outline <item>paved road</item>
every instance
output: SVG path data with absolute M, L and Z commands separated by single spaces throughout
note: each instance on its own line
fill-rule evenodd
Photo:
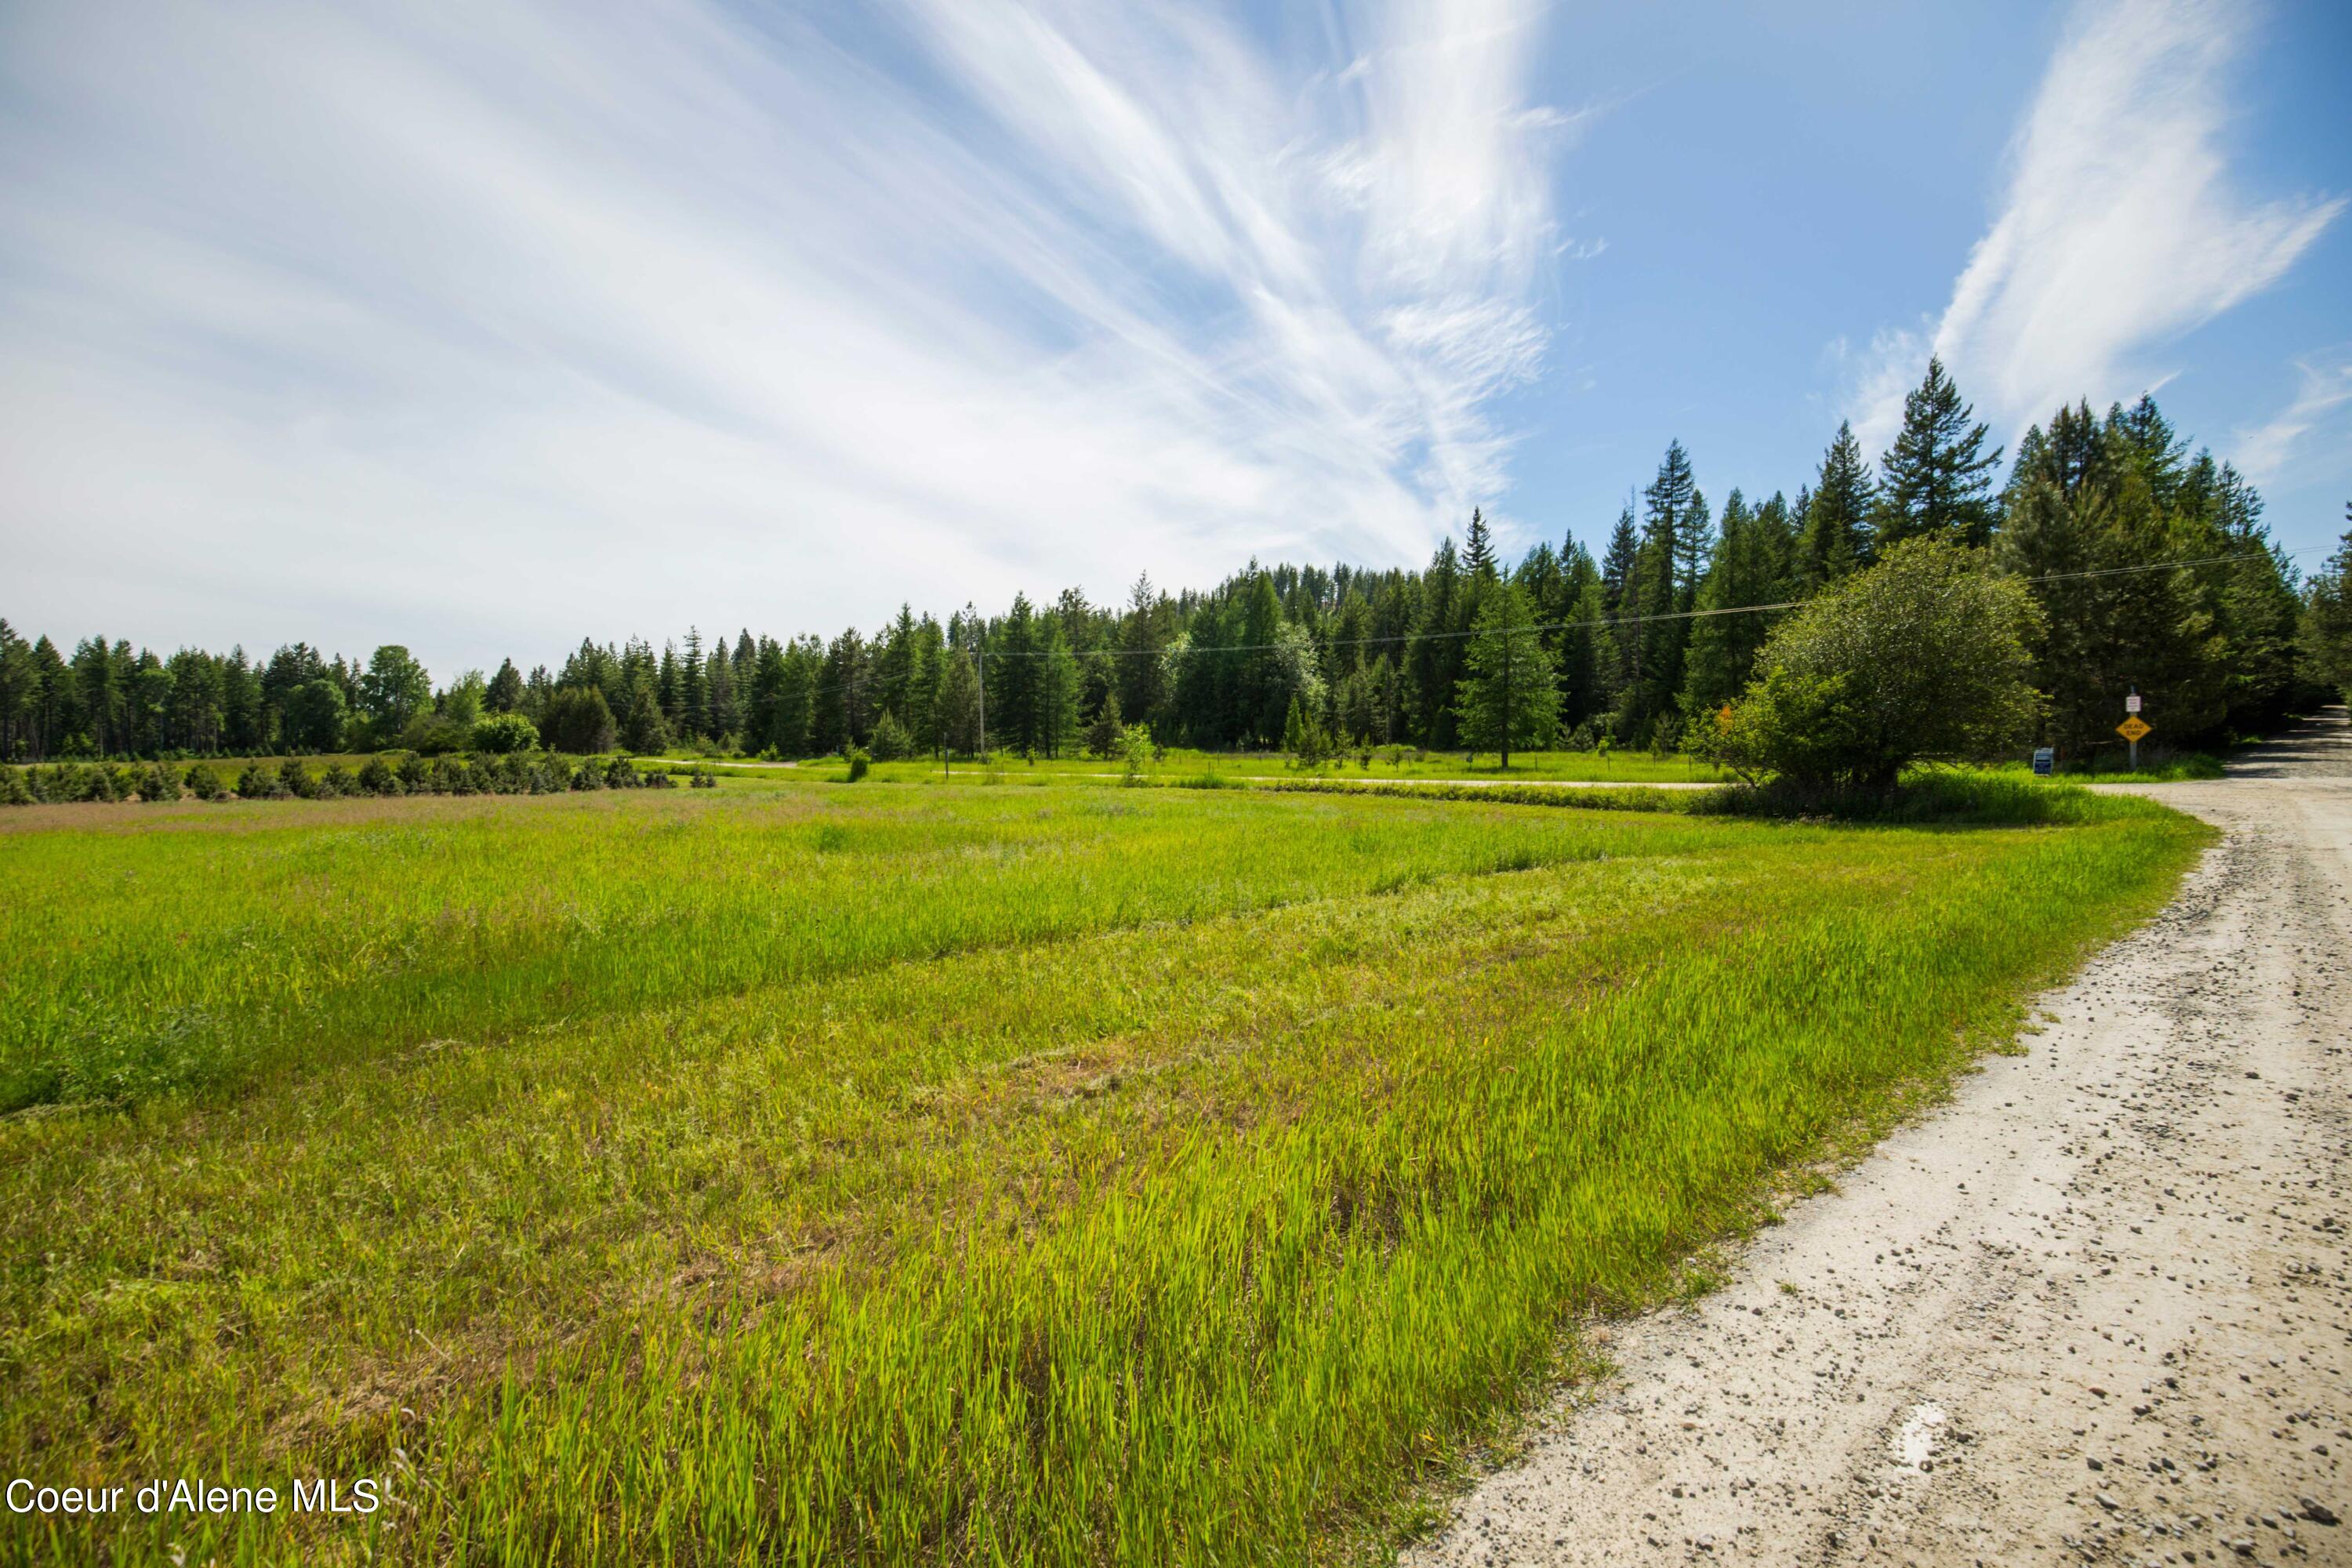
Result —
M 1463 1499 L 1445 1534 L 1404 1554 L 1408 1564 L 2352 1563 L 2352 731 L 2339 708 L 2210 782 L 2147 789 L 2227 830 L 2163 916 L 2096 957 L 2074 984 L 2043 999 L 2052 1020 L 2022 1058 L 1995 1058 L 1934 1116 L 1889 1138 L 1830 1195 L 1802 1204 L 1746 1254 L 1734 1283 L 1697 1306 L 1613 1327 L 1617 1374 L 1547 1414 L 1521 1461 Z

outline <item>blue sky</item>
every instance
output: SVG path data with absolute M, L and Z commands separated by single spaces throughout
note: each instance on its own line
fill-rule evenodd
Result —
M 2126 401 L 2151 386 L 2179 426 L 2255 475 L 2281 540 L 2315 564 L 2352 491 L 2352 14 L 2324 4 L 1542 5 L 1507 0 L 1228 9 L 1047 0 L 901 0 L 791 6 L 489 0 L 462 7 L 13 4 L 0 9 L 0 610 L 21 627 L 156 643 L 409 642 L 435 669 L 554 658 L 581 635 L 874 626 L 905 596 L 937 611 L 1076 585 L 1112 599 L 1143 569 L 1165 584 L 1208 584 L 1250 557 L 1414 563 L 1482 504 L 1514 548 L 1570 531 L 1593 542 L 1678 436 L 1711 496 L 1800 486 L 1842 416 L 1878 445 L 1932 348 L 2006 442 L 2063 396 Z

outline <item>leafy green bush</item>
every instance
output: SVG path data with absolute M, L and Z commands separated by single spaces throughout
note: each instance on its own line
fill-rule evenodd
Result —
M 136 793 L 142 803 L 152 804 L 175 803 L 181 798 L 182 791 L 179 777 L 173 770 L 162 763 L 151 763 L 140 773 Z
M 1937 540 L 1916 539 L 1896 545 L 1874 566 L 1841 580 L 1775 628 L 1758 658 L 1758 675 L 1738 703 L 1721 710 L 1701 750 L 1753 783 L 1770 775 L 1799 790 L 1891 792 L 1906 765 L 1920 760 L 1972 761 L 2019 744 L 2031 733 L 2042 701 L 2030 682 L 2029 641 L 2041 615 L 2023 584 L 1991 573 L 1981 556 Z
M 358 788 L 368 795 L 384 796 L 404 795 L 405 791 L 393 765 L 383 755 L 372 755 L 362 763 L 356 779 Z
M 533 751 L 539 744 L 539 731 L 528 718 L 519 713 L 505 712 L 488 715 L 477 721 L 472 727 L 471 741 L 475 751 L 494 754 L 510 754 Z
M 34 805 L 35 797 L 26 781 L 24 771 L 13 767 L 0 768 L 0 805 Z
M 239 774 L 236 794 L 242 799 L 261 799 L 282 798 L 287 793 L 280 774 L 257 761 L 248 763 Z
M 1122 727 L 1118 750 L 1124 765 L 1122 784 L 1129 786 L 1137 786 L 1145 784 L 1145 770 L 1152 759 L 1153 742 L 1150 730 L 1140 723 Z
M 442 756 L 465 750 L 474 738 L 471 723 L 459 723 L 435 713 L 420 713 L 411 720 L 402 732 L 400 742 L 403 748 L 426 756 Z
M 201 763 L 190 765 L 186 771 L 184 781 L 188 791 L 196 799 L 208 802 L 221 800 L 226 793 L 217 771 Z
M 872 758 L 866 750 L 853 745 L 845 752 L 848 767 L 848 781 L 854 783 L 866 778 Z

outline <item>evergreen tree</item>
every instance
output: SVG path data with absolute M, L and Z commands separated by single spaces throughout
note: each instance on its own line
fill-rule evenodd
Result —
M 1698 611 L 1721 612 L 1783 601 L 1788 593 L 1791 541 L 1785 500 L 1778 495 L 1752 513 L 1737 489 L 1727 501 L 1718 543 L 1698 594 Z M 1701 614 L 1694 619 L 1681 697 L 1685 725 L 1701 724 L 1744 689 L 1776 616 L 1766 612 Z
M 1686 452 L 1676 438 L 1671 444 L 1651 485 L 1644 489 L 1644 539 L 1660 541 L 1675 582 L 1676 607 L 1685 608 L 1695 593 L 1699 563 L 1704 552 L 1692 515 L 1699 496 Z
M 1906 395 L 1903 426 L 1881 464 L 1882 482 L 1874 521 L 1874 550 L 1881 552 L 1895 542 L 1916 537 L 1937 538 L 1969 546 L 1981 546 L 1990 541 L 1998 515 L 1992 489 L 2002 451 L 1984 449 L 1989 426 L 1978 422 L 1937 357 L 1931 359 L 1921 385 Z
M 951 757 L 956 752 L 976 756 L 982 745 L 981 691 L 974 662 L 968 650 L 952 647 L 944 652 L 936 708 L 937 742 L 943 756 Z
M 1159 717 L 1169 694 L 1162 656 L 1169 638 L 1168 620 L 1171 607 L 1145 574 L 1139 574 L 1130 591 L 1128 611 L 1121 618 L 1117 671 L 1122 712 L 1132 721 L 1150 724 Z
M 711 735 L 708 679 L 702 644 L 698 628 L 690 626 L 685 640 L 685 654 L 678 666 L 677 715 L 678 731 L 690 739 L 702 739 Z
M 1799 511 L 1802 525 L 1796 545 L 1792 588 L 1797 596 L 1807 598 L 1872 559 L 1872 519 L 1875 505 L 1875 484 L 1849 422 L 1842 422 L 1839 432 L 1823 457 L 1815 485 L 1807 494 Z
M 937 696 L 941 675 L 943 639 L 940 626 L 928 614 L 914 626 L 907 687 L 906 708 L 908 728 L 918 746 L 927 752 L 937 751 L 936 719 Z
M 1405 684 L 1413 731 L 1423 746 L 1442 750 L 1454 747 L 1457 722 L 1454 695 L 1463 656 L 1460 633 L 1466 596 L 1464 574 L 1451 537 L 1443 542 L 1423 580 L 1421 615 L 1405 648 Z
M 658 710 L 667 731 L 676 730 L 682 721 L 684 713 L 683 687 L 675 643 L 666 641 L 656 679 L 655 689 Z
M 1471 577 L 1486 581 L 1494 580 L 1497 571 L 1496 555 L 1488 527 L 1484 521 L 1482 510 L 1475 506 L 1462 561 L 1463 571 Z
M 1486 594 L 1465 656 L 1465 676 L 1461 687 L 1459 718 L 1462 743 L 1473 752 L 1494 751 L 1507 771 L 1511 750 L 1549 746 L 1557 735 L 1559 702 L 1559 678 L 1554 660 L 1533 628 L 1532 611 L 1524 591 L 1515 583 L 1504 583 Z
M 502 661 L 495 676 L 490 679 L 485 694 L 485 707 L 489 712 L 502 713 L 518 711 L 522 706 L 526 688 L 523 678 L 510 658 Z
M 2009 487 L 1998 555 L 2005 568 L 2023 578 L 2042 610 L 2042 624 L 2028 640 L 2036 685 L 2048 696 L 2045 737 L 2074 760 L 2112 746 L 2125 696 L 2136 686 L 2143 696 L 2147 721 L 2177 745 L 2213 731 L 2226 713 L 2222 640 L 2204 584 L 2187 567 L 2151 570 L 2200 552 L 2184 548 L 2179 519 L 2163 511 L 2119 429 L 2102 425 L 2085 407 L 2061 409 L 2047 429 L 2028 435 Z
M 741 725 L 741 700 L 734 661 L 722 639 L 713 645 L 706 667 L 710 731 L 715 738 L 738 737 Z

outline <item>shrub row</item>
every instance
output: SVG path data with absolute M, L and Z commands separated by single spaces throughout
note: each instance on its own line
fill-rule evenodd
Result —
M 219 770 L 200 763 L 182 771 L 164 763 L 124 764 L 64 763 L 44 767 L 0 768 L 0 805 L 120 801 L 176 802 L 187 795 L 201 800 L 320 798 L 370 795 L 546 794 L 613 788 L 675 788 L 669 775 L 643 773 L 625 759 L 569 761 L 545 752 L 425 758 L 413 754 L 372 756 L 355 772 L 339 762 L 314 773 L 291 757 L 274 766 L 257 761 L 246 765 L 231 791 Z

